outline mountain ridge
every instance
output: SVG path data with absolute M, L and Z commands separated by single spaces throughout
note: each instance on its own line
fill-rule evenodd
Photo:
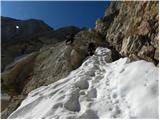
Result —
M 45 25 L 41 28 L 43 32 L 39 31 L 29 35 L 25 37 L 17 35 L 16 39 L 6 38 L 10 40 L 5 41 L 3 36 L 2 40 L 2 68 L 1 66 L 2 74 L 1 78 L 2 80 L 2 91 L 10 97 L 8 99 L 4 99 L 3 103 L 5 104 L 2 113 L 2 118 L 6 118 L 18 108 L 22 102 L 31 92 L 40 88 L 43 86 L 48 86 L 51 84 L 57 84 L 60 79 L 65 79 L 73 71 L 78 69 L 84 62 L 90 58 L 88 55 L 88 47 L 90 43 L 94 43 L 96 47 L 100 47 L 109 48 L 111 55 L 109 56 L 110 60 L 107 64 L 111 64 L 122 59 L 126 59 L 123 57 L 128 57 L 131 63 L 130 64 L 141 63 L 140 60 L 145 60 L 144 64 L 151 65 L 151 71 L 157 69 L 159 65 L 159 60 L 158 31 L 159 23 L 157 22 L 159 18 L 158 11 L 158 2 L 120 2 L 112 1 L 109 6 L 105 12 L 104 16 L 100 18 L 96 21 L 96 25 L 94 29 L 83 29 L 72 26 L 67 27 L 54 30 Z M 152 93 L 151 87 L 152 88 L 152 75 L 149 73 L 142 72 L 150 78 L 144 81 L 145 85 L 141 84 L 141 88 L 147 89 Z M 79 115 L 83 118 L 90 118 L 92 115 L 97 118 L 101 117 L 101 115 L 96 114 L 96 112 L 92 110 L 88 110 L 85 114 Z M 74 42 L 70 46 L 65 44 L 66 36 L 71 33 L 74 34 Z M 117 119 L 119 115 L 126 116 L 123 114 L 115 114 L 120 111 L 115 106 L 115 111 L 110 110 L 116 115 Z M 154 108 L 150 103 L 150 108 L 155 111 L 154 118 L 157 117 L 157 107 Z M 144 114 L 139 113 L 141 110 L 136 109 L 138 112 L 138 118 L 142 116 L 145 117 Z M 83 84 L 87 85 L 87 82 L 81 83 L 76 83 L 84 88 Z M 17 24 L 13 24 L 10 28 L 15 30 Z M 95 90 L 88 95 L 94 97 Z M 139 69 L 147 69 L 143 66 L 142 68 L 139 64 L 136 68 L 140 67 Z M 75 109 L 68 106 L 68 101 L 65 106 L 69 109 Z M 100 63 L 106 65 L 103 59 L 99 61 Z M 158 77 L 155 71 L 155 81 L 157 81 Z M 2 33 L 8 32 L 2 27 Z M 128 77 L 129 82 L 136 84 Z M 148 83 L 151 84 L 149 88 L 143 87 L 148 85 Z M 77 109 L 76 110 L 77 106 L 75 106 L 76 111 L 79 111 L 81 109 Z M 152 101 L 149 94 L 147 97 Z M 132 71 L 133 68 L 128 69 L 128 71 Z M 87 63 L 91 66 L 90 67 L 95 65 Z M 102 66 L 98 64 L 96 67 Z M 14 80 L 10 79 L 14 76 Z M 129 117 L 137 117 L 132 115 Z M 125 77 L 121 76 L 126 81 Z M 117 72 L 116 70 L 111 73 Z M 94 71 L 91 75 L 95 74 Z M 114 118 L 114 115 L 110 115 Z M 138 7 L 133 7 L 136 5 Z M 14 37 L 14 32 L 12 34 Z M 106 68 L 109 70 L 111 68 Z M 123 71 L 118 71 L 123 73 Z M 19 85 L 21 87 L 19 90 Z M 133 78 L 136 76 L 132 76 Z M 131 91 L 134 89 L 130 89 Z M 127 113 L 130 111 L 126 111 Z

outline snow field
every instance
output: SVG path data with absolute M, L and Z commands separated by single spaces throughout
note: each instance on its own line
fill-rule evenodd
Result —
M 158 68 L 151 63 L 143 61 L 139 61 L 130 63 L 128 58 L 122 58 L 116 61 L 111 63 L 111 51 L 106 48 L 100 47 L 96 49 L 96 54 L 90 57 L 77 69 L 71 72 L 67 77 L 47 86 L 43 86 L 30 92 L 28 96 L 21 104 L 8 118 L 59 118 L 63 119 L 72 118 L 84 119 L 86 118 L 90 119 L 109 118 L 158 118 L 159 114 L 158 107 Z

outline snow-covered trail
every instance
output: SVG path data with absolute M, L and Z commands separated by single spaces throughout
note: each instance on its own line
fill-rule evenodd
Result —
M 129 59 L 125 58 L 120 59 L 112 63 L 109 63 L 111 56 L 111 51 L 105 48 L 97 48 L 96 54 L 89 58 L 77 69 L 71 72 L 69 76 L 54 83 L 47 86 L 43 86 L 29 93 L 28 97 L 23 101 L 19 108 L 10 115 L 9 118 L 62 118 L 86 118 L 90 119 L 99 118 L 158 118 L 158 80 L 158 68 L 152 64 L 144 61 L 140 61 L 129 63 Z

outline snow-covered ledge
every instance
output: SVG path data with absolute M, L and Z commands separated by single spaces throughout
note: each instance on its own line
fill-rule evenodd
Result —
M 43 86 L 30 92 L 28 96 L 21 104 L 18 109 L 13 112 L 8 118 L 64 118 L 102 118 L 159 118 L 158 103 L 158 68 L 151 63 L 144 61 L 138 61 L 130 63 L 128 62 L 128 58 L 122 58 L 109 64 L 107 60 L 110 54 L 110 50 L 103 48 L 98 48 L 93 56 L 88 58 L 79 68 L 71 72 L 67 77 L 47 86 Z

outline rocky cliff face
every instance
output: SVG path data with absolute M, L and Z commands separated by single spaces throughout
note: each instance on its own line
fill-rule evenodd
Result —
M 136 60 L 143 59 L 152 62 L 157 65 L 159 62 L 159 48 L 158 43 L 159 39 L 158 34 L 159 22 L 158 24 L 159 18 L 158 10 L 159 6 L 158 1 L 147 1 L 131 2 L 127 1 L 125 2 L 111 2 L 108 9 L 105 12 L 105 13 L 104 17 L 97 20 L 96 23 L 96 28 L 95 26 L 96 31 L 102 34 L 105 38 L 109 45 L 116 49 L 123 56 L 127 56 L 131 58 L 132 60 Z
M 2 100 L 2 104 L 4 104 L 2 110 L 4 110 L 2 113 L 2 118 L 6 118 L 14 109 L 16 109 L 19 104 L 24 98 L 27 93 L 34 89 L 39 87 L 43 85 L 47 85 L 69 74 L 69 72 L 79 66 L 73 66 L 75 65 L 70 66 L 70 52 L 72 51 L 72 47 L 65 47 L 65 43 L 63 42 L 66 38 L 66 35 L 71 34 L 75 34 L 82 30 L 74 26 L 70 26 L 54 30 L 47 25 L 43 22 L 38 20 L 17 20 L 10 18 L 2 17 L 2 64 L 1 68 L 2 72 L 1 77 L 2 81 L 2 93 L 6 93 L 11 97 L 8 99 Z M 76 56 L 76 52 L 72 52 L 72 56 Z M 65 56 L 65 52 L 67 55 L 67 50 L 69 56 Z M 78 57 L 80 60 L 85 58 Z M 66 67 L 62 65 L 67 64 Z M 59 42 L 59 44 L 55 44 Z
M 42 47 L 49 44 L 53 44 L 64 40 L 67 34 L 71 33 L 75 34 L 81 30 L 79 28 L 72 26 L 67 27 L 58 29 L 59 30 L 54 30 L 42 21 L 33 19 L 27 20 L 18 20 L 6 17 L 1 17 L 2 25 L 1 24 L 2 30 L 2 65 L 1 70 L 3 71 L 8 64 L 12 62 L 15 58 L 15 57 L 30 53 L 38 50 Z
M 27 94 L 33 90 L 42 86 L 46 86 L 60 79 L 65 77 L 70 74 L 70 72 L 78 68 L 87 57 L 88 45 L 92 42 L 96 44 L 96 46 L 107 46 L 112 52 L 111 56 L 112 62 L 124 56 L 128 56 L 132 60 L 137 60 L 142 59 L 153 62 L 156 66 L 159 62 L 158 30 L 159 25 L 158 20 L 159 20 L 158 11 L 158 2 L 111 2 L 110 5 L 106 11 L 104 17 L 97 20 L 95 29 L 86 30 L 82 30 L 76 27 L 72 26 L 67 27 L 54 30 L 49 27 L 44 22 L 40 21 L 31 20 L 27 21 L 21 21 L 13 19 L 7 18 L 2 18 L 2 87 L 2 91 L 12 96 L 1 104 L 5 104 L 2 114 L 2 118 L 6 118 L 20 105 L 21 101 L 25 98 Z M 67 34 L 74 33 L 75 34 L 74 41 L 72 45 L 66 45 L 64 41 Z M 21 31 L 23 26 L 25 30 Z

